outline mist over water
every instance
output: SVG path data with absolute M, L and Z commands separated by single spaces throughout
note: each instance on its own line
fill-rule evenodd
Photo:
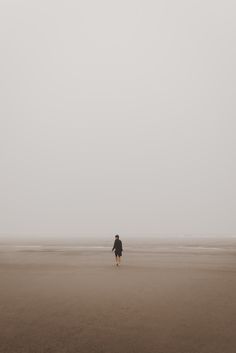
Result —
M 236 30 L 235 5 L 233 1 L 139 1 L 128 0 L 115 3 L 104 0 L 55 2 L 51 0 L 37 2 L 12 0 L 0 2 L 1 79 L 0 180 L 0 238 L 26 238 L 36 242 L 40 239 L 70 239 L 72 234 L 100 239 L 118 233 L 124 236 L 131 234 L 142 237 L 160 234 L 217 234 L 223 236 L 236 234 L 235 210 L 236 206 L 236 176 L 235 107 L 236 53 L 234 43 Z

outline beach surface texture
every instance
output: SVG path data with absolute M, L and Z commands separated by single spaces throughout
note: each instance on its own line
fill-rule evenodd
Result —
M 110 238 L 98 241 L 88 240 L 65 243 L 61 242 L 28 243 L 0 242 L 0 353 L 7 353 L 165 353 L 236 353 L 236 238 L 198 237 L 128 239 L 122 238 L 124 249 L 121 266 L 116 268 L 114 256 L 111 251 L 113 242 Z

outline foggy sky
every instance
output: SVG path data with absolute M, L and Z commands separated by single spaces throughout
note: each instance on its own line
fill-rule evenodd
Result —
M 235 14 L 236 6 L 234 1 L 204 0 L 197 1 L 185 0 L 153 1 L 135 0 L 68 0 L 62 1 L 2 0 L 0 4 L 0 53 L 1 71 L 0 94 L 1 98 L 0 113 L 1 119 L 0 142 L 0 234 L 21 234 L 118 233 L 122 234 L 175 233 L 236 233 L 236 169 L 235 165 L 236 145 L 235 139 L 236 117 L 235 89 L 236 75 L 236 27 Z

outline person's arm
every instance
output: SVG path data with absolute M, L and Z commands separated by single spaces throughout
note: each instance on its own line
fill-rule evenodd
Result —
M 121 251 L 123 251 L 123 247 L 122 242 L 121 240 Z
M 112 251 L 114 251 L 116 243 L 115 241 L 112 249 Z

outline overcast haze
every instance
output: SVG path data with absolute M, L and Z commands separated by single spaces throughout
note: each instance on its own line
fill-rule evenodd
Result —
M 236 40 L 235 1 L 193 1 L 135 1 L 73 0 L 62 1 L 2 0 L 0 4 L 1 76 L 0 90 L 1 102 L 0 157 L 1 161 L 0 234 L 71 234 L 101 234 L 195 233 L 236 233 L 236 175 L 235 160 L 236 148 L 235 133 L 236 121 L 235 84 Z

